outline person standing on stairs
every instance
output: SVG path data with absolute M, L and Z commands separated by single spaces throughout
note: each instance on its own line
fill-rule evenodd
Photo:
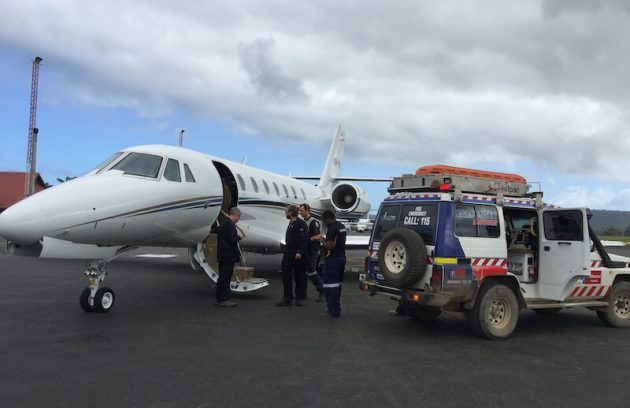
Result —
M 228 215 L 219 226 L 217 240 L 217 259 L 219 267 L 219 275 L 216 290 L 216 301 L 214 305 L 224 307 L 236 307 L 236 303 L 230 300 L 231 295 L 230 284 L 232 277 L 235 263 L 240 261 L 240 251 L 237 243 L 243 238 L 242 233 L 238 230 L 235 224 L 240 220 L 241 212 L 237 207 L 233 207 L 229 211 Z

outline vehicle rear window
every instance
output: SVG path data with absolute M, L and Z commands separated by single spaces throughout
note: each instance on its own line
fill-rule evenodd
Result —
M 140 153 L 130 153 L 111 169 L 114 170 L 121 170 L 126 174 L 146 177 L 157 178 L 163 158 L 162 157 L 150 154 Z
M 422 238 L 426 245 L 433 245 L 434 243 L 435 232 L 437 223 L 437 206 L 434 204 L 414 204 L 403 206 L 400 218 L 399 226 L 402 227 L 411 229 L 417 232 Z
M 374 237 L 373 239 L 376 241 L 381 241 L 384 235 L 388 232 L 396 228 L 399 214 L 400 210 L 400 205 L 384 205 L 379 212 L 375 228 Z
M 458 204 L 456 208 L 455 219 L 455 235 L 463 237 L 490 237 L 495 238 L 500 236 L 500 230 L 499 225 L 498 212 L 495 207 L 486 205 Z

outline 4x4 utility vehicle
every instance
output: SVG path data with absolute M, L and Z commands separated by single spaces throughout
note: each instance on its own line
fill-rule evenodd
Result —
M 542 203 L 542 193 L 525 194 L 528 186 L 524 178 L 515 174 L 486 172 L 439 165 L 419 168 L 415 174 L 395 178 L 389 189 L 391 195 L 381 204 L 371 236 L 365 274 L 360 274 L 360 287 L 372 295 L 385 294 L 399 301 L 399 307 L 415 320 L 433 320 L 443 311 L 465 312 L 475 334 L 492 339 L 507 338 L 515 329 L 520 309 L 529 308 L 544 314 L 553 314 L 567 307 L 583 306 L 595 311 L 603 322 L 614 327 L 630 327 L 630 258 L 609 255 L 589 225 L 590 212 L 585 208 L 560 208 Z

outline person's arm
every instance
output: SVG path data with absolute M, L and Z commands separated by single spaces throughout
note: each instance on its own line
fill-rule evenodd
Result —
M 339 230 L 337 226 L 333 224 L 333 225 L 329 226 L 324 244 L 324 246 L 327 250 L 331 250 L 335 245 L 335 240 L 339 232 Z
M 231 226 L 230 226 L 228 234 L 228 238 L 231 243 L 235 244 L 239 242 L 241 238 L 238 234 L 236 228 L 236 227 L 233 222 L 230 222 Z

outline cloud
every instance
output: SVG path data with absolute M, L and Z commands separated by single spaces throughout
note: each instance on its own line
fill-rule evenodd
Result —
M 261 94 L 282 100 L 308 101 L 308 97 L 303 88 L 303 81 L 284 72 L 281 66 L 275 61 L 273 56 L 274 42 L 273 38 L 259 38 L 249 43 L 240 43 L 238 47 L 240 63 L 247 73 L 250 82 Z
M 48 70 L 56 72 L 54 88 L 58 98 L 95 106 L 131 108 L 146 117 L 164 118 L 176 111 L 231 125 L 235 130 L 279 144 L 287 141 L 327 143 L 338 123 L 346 125 L 349 155 L 369 163 L 412 166 L 440 162 L 479 167 L 495 162 L 509 169 L 522 162 L 551 174 L 562 173 L 630 182 L 627 158 L 630 153 L 630 41 L 629 7 L 618 1 L 551 1 L 531 2 L 491 0 L 389 3 L 371 0 L 359 3 L 347 1 L 293 2 L 287 0 L 188 2 L 182 5 L 163 0 L 88 2 L 72 0 L 0 2 L 0 42 L 44 55 Z

